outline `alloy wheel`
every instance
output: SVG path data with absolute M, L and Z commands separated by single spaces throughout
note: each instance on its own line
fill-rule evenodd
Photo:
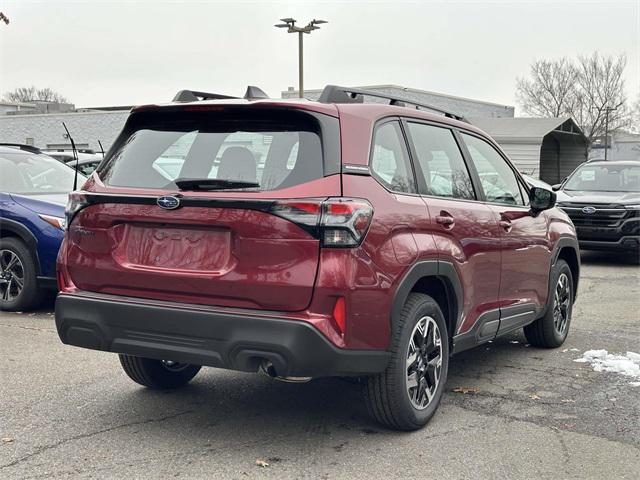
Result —
M 412 405 L 419 410 L 423 410 L 429 405 L 437 390 L 440 380 L 442 365 L 442 347 L 440 330 L 435 320 L 431 317 L 425 316 L 418 321 L 412 331 L 406 357 L 406 367 L 407 371 L 406 384 L 407 393 Z
M 564 273 L 561 273 L 555 288 L 553 310 L 554 327 L 557 333 L 561 335 L 564 335 L 567 329 L 571 313 L 571 290 L 568 276 Z
M 18 255 L 13 251 L 4 249 L 0 251 L 0 299 L 7 302 L 15 300 L 20 294 L 24 287 L 24 267 Z

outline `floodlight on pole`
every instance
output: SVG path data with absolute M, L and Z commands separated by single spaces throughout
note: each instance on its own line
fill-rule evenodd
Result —
M 283 18 L 279 20 L 285 23 L 273 25 L 278 28 L 287 28 L 287 33 L 298 33 L 298 47 L 299 79 L 299 97 L 303 98 L 304 94 L 303 79 L 303 34 L 309 34 L 314 30 L 320 29 L 321 28 L 317 25 L 329 23 L 327 21 L 314 19 L 304 27 L 297 27 L 296 24 L 297 20 L 290 18 Z

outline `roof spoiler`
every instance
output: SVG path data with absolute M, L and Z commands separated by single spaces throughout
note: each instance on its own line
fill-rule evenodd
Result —
M 239 97 L 207 92 L 188 90 L 180 90 L 174 97 L 172 101 L 175 102 L 191 102 L 209 100 L 234 99 L 239 99 Z M 250 100 L 266 99 L 270 97 L 262 90 L 258 87 L 254 86 L 248 86 L 243 99 Z
M 463 116 L 426 104 L 414 101 L 409 99 L 363 89 L 344 87 L 333 85 L 327 85 L 323 90 L 318 101 L 322 103 L 364 103 L 364 96 L 368 96 L 388 100 L 390 105 L 405 107 L 411 105 L 418 109 L 426 109 L 443 115 L 446 117 L 469 123 Z

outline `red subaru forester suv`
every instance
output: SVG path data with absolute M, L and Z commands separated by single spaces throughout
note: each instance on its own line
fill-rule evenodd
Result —
M 554 207 L 555 194 L 542 188 L 530 188 L 493 140 L 483 132 L 445 112 L 429 113 L 408 101 L 359 90 L 328 86 L 318 101 L 269 99 L 253 86 L 242 99 L 182 90 L 170 104 L 135 107 L 104 161 L 80 191 L 72 193 L 67 209 L 67 232 L 58 259 L 59 293 L 56 304 L 56 326 L 65 344 L 118 353 L 124 370 L 135 382 L 151 388 L 177 388 L 189 382 L 203 366 L 267 373 L 276 378 L 298 381 L 325 376 L 361 376 L 366 400 L 373 418 L 389 427 L 404 430 L 418 429 L 430 420 L 442 398 L 450 356 L 522 327 L 531 345 L 558 348 L 567 336 L 577 289 L 580 265 L 575 230 L 567 215 Z M 375 104 L 362 102 L 368 95 L 380 97 Z

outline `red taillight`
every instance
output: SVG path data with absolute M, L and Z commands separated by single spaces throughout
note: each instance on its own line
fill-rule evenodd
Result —
M 330 247 L 350 247 L 359 245 L 363 239 L 370 225 L 373 215 L 373 208 L 369 203 L 363 200 L 346 198 L 329 198 L 323 205 L 324 209 L 321 222 L 322 228 L 322 240 L 323 246 Z
M 328 214 L 333 215 L 348 215 L 352 213 L 353 209 L 352 205 L 348 203 L 328 203 L 326 210 Z
M 271 207 L 270 212 L 294 222 L 321 240 L 324 247 L 352 247 L 360 244 L 369 227 L 373 214 L 373 209 L 369 203 L 364 200 L 339 197 L 325 200 L 307 200 L 281 201 L 277 202 Z
M 346 328 L 346 306 L 344 297 L 339 297 L 336 301 L 333 311 L 333 318 L 342 335 L 344 335 Z
M 72 220 L 78 212 L 84 208 L 89 205 L 89 203 L 85 194 L 78 191 L 69 193 L 68 200 L 65 210 L 65 228 L 68 229 L 70 228 Z
M 315 234 L 318 228 L 319 217 L 321 209 L 321 200 L 312 200 L 308 201 L 277 201 L 270 209 L 270 213 L 274 214 L 295 223 L 311 233 Z

